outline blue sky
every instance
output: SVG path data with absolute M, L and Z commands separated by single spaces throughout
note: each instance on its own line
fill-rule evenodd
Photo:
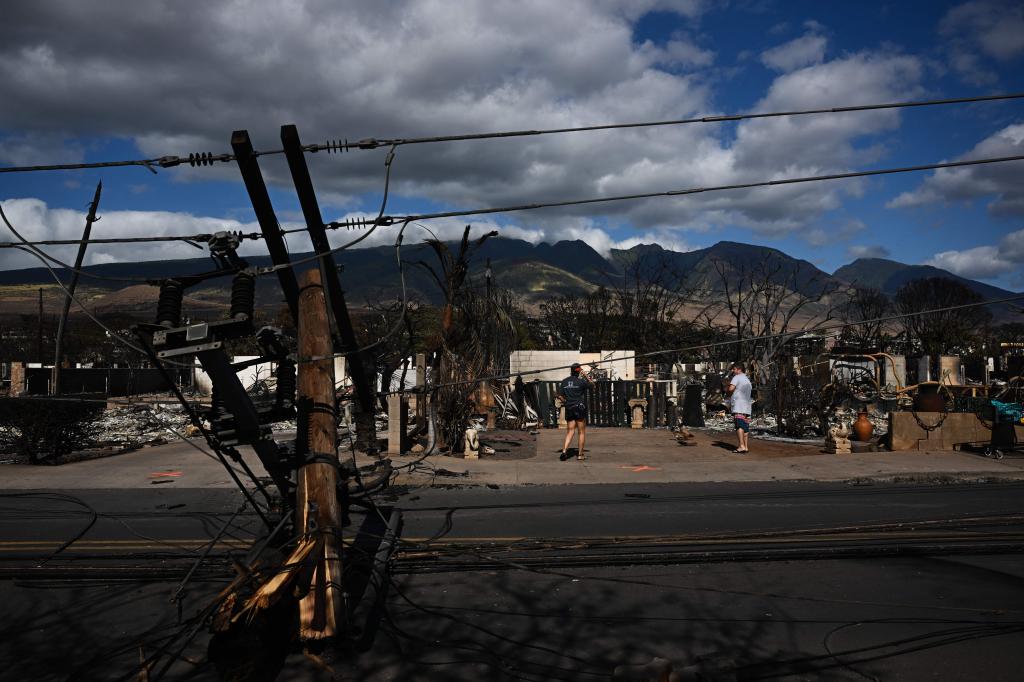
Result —
M 0 31 L 0 78 L 6 102 L 0 109 L 0 165 L 89 161 L 227 151 L 232 129 L 249 128 L 257 149 L 277 147 L 280 124 L 297 123 L 304 142 L 576 125 L 1024 91 L 1024 8 L 1001 0 L 828 3 L 791 1 L 455 2 L 340 3 L 314 0 L 289 2 L 135 3 L 42 1 L 10 10 Z M 664 190 L 1024 152 L 1024 100 L 961 106 L 451 144 L 398 149 L 388 213 L 395 214 Z M 1015 290 L 1024 290 L 1024 162 L 997 166 L 499 216 L 473 222 L 474 226 L 533 241 L 583 238 L 599 250 L 653 242 L 683 251 L 730 239 L 773 246 L 830 271 L 860 255 L 877 255 L 911 263 L 929 263 Z M 233 165 L 150 173 L 140 168 L 0 175 L 0 201 L 18 228 L 36 238 L 77 238 L 96 182 L 105 182 L 96 236 L 197 233 L 223 229 L 256 230 L 246 195 Z M 384 150 L 309 158 L 326 219 L 375 214 L 379 206 Z M 298 225 L 297 206 L 281 160 L 266 156 L 262 163 L 281 222 Z M 87 262 L 196 256 L 192 247 L 93 247 Z M 0 270 L 34 265 L 24 253 L 0 249 Z M 431 224 L 442 236 L 460 233 L 463 220 Z M 389 243 L 393 236 L 381 229 L 367 243 Z M 297 236 L 291 248 L 308 248 Z

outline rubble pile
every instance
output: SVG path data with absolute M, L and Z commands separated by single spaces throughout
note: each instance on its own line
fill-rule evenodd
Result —
M 162 404 L 158 405 L 132 405 L 106 410 L 97 423 L 96 447 L 118 447 L 127 449 L 164 443 L 178 438 L 174 431 L 184 435 L 191 421 L 180 405 Z
M 731 413 L 723 411 L 715 412 L 709 411 L 705 417 L 705 426 L 708 430 L 716 432 L 731 432 L 735 430 L 734 422 Z M 774 415 L 766 414 L 759 414 L 751 417 L 750 421 L 751 431 L 760 433 L 762 432 L 775 433 L 777 429 L 777 421 Z

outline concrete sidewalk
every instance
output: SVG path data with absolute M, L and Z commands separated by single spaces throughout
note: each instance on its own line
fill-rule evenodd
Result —
M 695 430 L 697 446 L 678 446 L 671 431 L 591 428 L 587 432 L 586 461 L 559 461 L 565 430 L 540 430 L 533 455 L 507 459 L 498 457 L 467 460 L 455 457 L 430 457 L 414 468 L 414 473 L 401 476 L 400 482 L 421 483 L 430 480 L 437 484 L 467 483 L 472 484 L 525 485 L 682 482 L 828 481 L 876 480 L 881 481 L 964 481 L 994 479 L 1024 479 L 1024 458 L 995 460 L 967 452 L 887 452 L 841 455 L 823 454 L 821 446 L 751 439 L 751 454 L 735 454 L 735 437 L 731 434 Z M 396 466 L 416 459 L 409 457 L 394 457 Z M 491 442 L 488 434 L 482 433 L 481 442 Z
M 564 430 L 542 430 L 534 439 L 526 434 L 483 433 L 480 438 L 500 451 L 477 461 L 442 455 L 405 455 L 391 458 L 400 472 L 397 482 L 412 485 L 544 485 L 617 483 L 894 480 L 927 482 L 1024 479 L 1024 458 L 989 459 L 981 455 L 964 452 L 887 452 L 841 455 L 822 454 L 820 446 L 751 440 L 751 454 L 732 453 L 733 439 L 729 434 L 697 431 L 697 446 L 681 447 L 669 431 L 595 428 L 588 429 L 586 461 L 558 461 Z M 187 443 L 177 442 L 116 456 L 56 466 L 0 465 L 0 489 L 172 488 L 229 488 L 235 485 L 219 461 L 206 456 Z M 246 451 L 245 458 L 257 476 L 265 474 L 256 456 Z M 373 462 L 369 457 L 358 457 L 360 466 Z

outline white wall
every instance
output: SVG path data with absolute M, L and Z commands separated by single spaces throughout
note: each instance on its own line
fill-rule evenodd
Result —
M 268 380 L 272 389 L 276 384 L 274 373 L 277 363 L 265 362 L 235 372 L 246 391 L 255 383 L 257 379 Z M 212 388 L 212 382 L 209 376 L 202 368 L 197 359 L 194 371 L 194 384 L 196 391 L 202 395 L 210 395 Z M 235 356 L 230 360 L 234 363 L 254 359 L 260 356 Z
M 521 350 L 510 353 L 510 373 L 514 376 L 522 373 L 524 381 L 540 380 L 549 381 L 559 381 L 569 375 L 568 366 L 576 362 L 585 365 L 592 362 L 599 362 L 597 368 L 612 370 L 616 379 L 635 379 L 633 351 L 622 350 L 614 351 L 601 351 L 597 353 L 580 353 L 574 350 Z M 559 366 L 560 369 L 547 369 Z M 600 362 L 603 360 L 611 360 L 611 362 Z M 538 372 L 530 374 L 526 372 Z

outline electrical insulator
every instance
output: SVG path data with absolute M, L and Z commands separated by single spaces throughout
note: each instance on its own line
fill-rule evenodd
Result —
M 253 273 L 242 271 L 237 273 L 233 279 L 231 295 L 230 318 L 237 320 L 252 320 L 254 316 L 255 292 L 255 278 Z
M 181 315 L 184 292 L 184 287 L 182 283 L 173 279 L 166 279 L 161 283 L 157 307 L 156 324 L 169 328 L 180 326 Z
M 277 407 L 290 407 L 294 405 L 297 383 L 296 366 L 295 362 L 289 359 L 284 359 L 279 362 L 276 373 L 277 385 L 275 399 Z
M 224 408 L 224 405 L 215 384 L 211 389 L 211 401 L 209 409 L 207 413 L 208 419 L 212 422 L 217 420 L 224 416 L 226 412 Z

